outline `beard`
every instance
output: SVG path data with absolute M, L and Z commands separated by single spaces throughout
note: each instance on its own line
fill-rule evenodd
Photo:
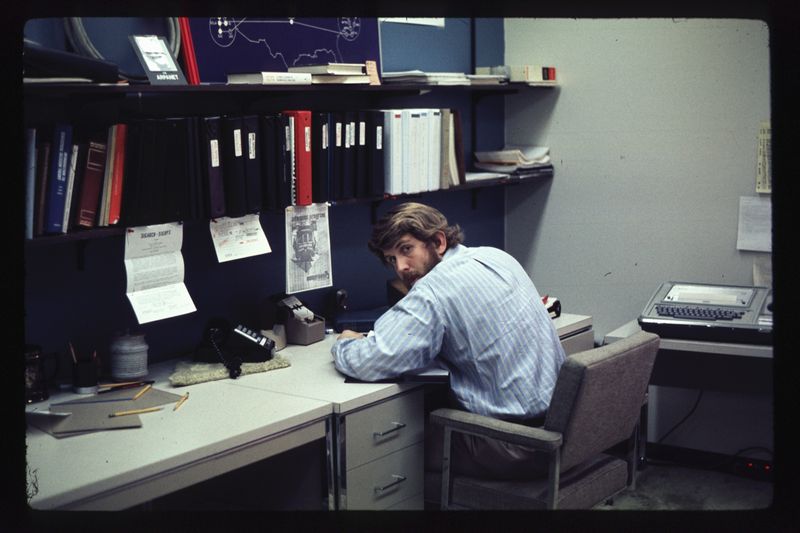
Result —
M 426 248 L 427 255 L 419 270 L 412 270 L 399 274 L 400 279 L 406 288 L 410 290 L 416 281 L 423 277 L 439 263 L 443 259 L 436 252 L 432 245 L 428 245 Z

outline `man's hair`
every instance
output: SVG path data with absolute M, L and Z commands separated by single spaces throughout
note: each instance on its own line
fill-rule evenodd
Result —
M 445 234 L 447 249 L 455 246 L 463 241 L 463 233 L 459 225 L 449 225 L 445 216 L 435 208 L 423 204 L 412 202 L 408 202 L 399 205 L 387 212 L 374 226 L 371 238 L 368 243 L 368 248 L 380 259 L 383 264 L 388 264 L 382 251 L 394 247 L 403 235 L 410 234 L 415 238 L 427 244 L 433 243 L 435 234 L 440 230 Z

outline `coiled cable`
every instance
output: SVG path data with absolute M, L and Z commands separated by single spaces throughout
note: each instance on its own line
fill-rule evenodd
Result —
M 87 34 L 81 17 L 64 17 L 64 27 L 67 38 L 73 49 L 80 55 L 91 57 L 97 59 L 106 60 L 96 48 Z M 181 39 L 178 17 L 167 17 L 168 32 L 167 39 L 168 45 L 173 57 L 177 59 L 180 51 Z M 145 79 L 145 76 L 136 74 L 127 73 L 120 70 L 120 78 L 125 79 Z

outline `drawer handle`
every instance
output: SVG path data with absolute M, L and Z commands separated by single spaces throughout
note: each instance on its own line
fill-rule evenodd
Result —
M 392 422 L 393 428 L 380 432 L 374 432 L 373 435 L 375 437 L 382 437 L 397 431 L 405 427 L 407 424 L 396 422 Z
M 399 475 L 395 474 L 392 474 L 393 481 L 386 485 L 382 486 L 375 486 L 374 490 L 376 494 L 380 494 L 385 491 L 407 480 L 406 476 Z

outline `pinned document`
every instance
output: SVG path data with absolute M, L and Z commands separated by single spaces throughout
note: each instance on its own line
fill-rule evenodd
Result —
M 218 219 L 212 219 L 209 224 L 211 236 L 219 263 L 270 253 L 271 248 L 260 223 L 259 215 L 251 214 L 236 218 L 223 217 Z
M 183 226 L 177 222 L 157 225 L 128 228 L 126 235 L 124 260 L 127 278 L 127 297 L 131 303 L 139 324 L 147 323 L 194 312 L 196 308 L 184 283 L 184 264 L 181 251 Z

